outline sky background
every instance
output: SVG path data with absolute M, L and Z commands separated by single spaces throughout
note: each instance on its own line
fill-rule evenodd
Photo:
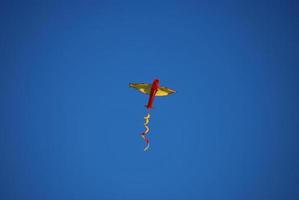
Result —
M 276 199 L 294 200 L 299 198 L 299 147 L 298 143 L 299 113 L 299 38 L 299 5 L 296 1 L 112 1 L 1 1 L 0 8 L 0 200 L 63 200 L 67 199 L 76 200 L 96 199 L 107 200 L 185 200 L 229 200 Z M 176 94 L 155 99 L 150 125 L 151 150 L 143 153 L 144 143 L 140 136 L 143 126 L 147 96 L 128 87 L 128 82 L 150 82 L 159 77 L 161 85 L 177 90 Z

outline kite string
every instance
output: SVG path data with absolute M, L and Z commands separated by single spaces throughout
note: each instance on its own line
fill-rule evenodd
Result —
M 146 143 L 146 145 L 144 149 L 144 151 L 147 151 L 148 150 L 150 145 L 149 144 L 149 140 L 146 136 L 150 130 L 148 126 L 150 117 L 150 114 L 149 113 L 144 117 L 145 123 L 144 122 L 145 131 L 141 133 L 141 137 L 143 138 Z

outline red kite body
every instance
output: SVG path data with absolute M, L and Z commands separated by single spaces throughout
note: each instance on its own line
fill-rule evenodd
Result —
M 159 87 L 159 80 L 157 79 L 153 81 L 152 85 L 151 90 L 148 101 L 148 104 L 146 105 L 147 109 L 152 109 L 153 107 L 153 103 L 154 99 Z

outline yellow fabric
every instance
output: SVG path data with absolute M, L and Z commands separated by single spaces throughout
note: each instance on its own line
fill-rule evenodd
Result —
M 150 94 L 151 90 L 152 84 L 142 83 L 130 83 L 129 86 L 145 94 Z M 155 96 L 166 96 L 170 94 L 175 93 L 176 91 L 169 88 L 163 87 L 164 86 L 159 86 L 159 88 Z
M 175 90 L 172 90 L 172 89 L 160 86 L 155 96 L 166 96 L 170 94 L 175 93 Z
M 151 89 L 152 85 L 153 84 L 141 83 L 130 83 L 129 86 L 135 89 L 136 89 L 141 92 L 145 94 L 150 94 Z

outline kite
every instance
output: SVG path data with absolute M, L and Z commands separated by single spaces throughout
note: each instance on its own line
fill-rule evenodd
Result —
M 150 111 L 153 107 L 154 98 L 157 96 L 159 97 L 162 96 L 168 96 L 168 95 L 176 92 L 176 91 L 166 87 L 160 86 L 159 85 L 159 80 L 157 79 L 155 79 L 152 84 L 144 83 L 130 83 L 129 86 L 133 88 L 138 90 L 140 92 L 146 94 L 150 95 L 149 96 L 148 102 L 146 106 L 147 110 L 147 114 L 144 118 L 145 122 L 144 123 L 145 131 L 141 133 L 141 136 L 146 143 L 146 145 L 144 149 L 144 151 L 147 151 L 148 150 L 150 145 L 149 144 L 150 141 L 147 136 L 150 130 L 148 124 L 149 124 L 150 116 Z

